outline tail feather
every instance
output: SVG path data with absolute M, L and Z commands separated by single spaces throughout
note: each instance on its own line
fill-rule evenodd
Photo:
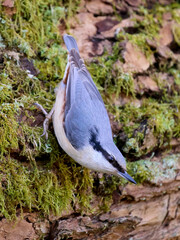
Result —
M 75 49 L 79 54 L 79 51 L 76 41 L 72 36 L 65 34 L 63 37 L 65 44 L 69 52 L 72 50 L 70 49 Z
M 74 66 L 80 69 L 83 67 L 85 67 L 84 62 L 81 58 L 80 56 L 75 49 L 72 49 L 70 52 L 70 61 L 73 65 L 74 63 Z

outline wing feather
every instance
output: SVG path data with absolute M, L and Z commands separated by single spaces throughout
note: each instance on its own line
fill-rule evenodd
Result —
M 100 139 L 105 141 L 111 139 L 112 139 L 112 133 L 108 115 L 106 110 L 102 99 L 100 94 L 95 85 L 90 75 L 78 53 L 74 48 L 70 52 L 70 70 L 67 83 L 66 94 L 65 119 L 65 129 L 67 137 L 71 143 L 76 149 L 81 148 L 88 143 L 91 136 L 92 129 L 96 129 L 98 133 Z

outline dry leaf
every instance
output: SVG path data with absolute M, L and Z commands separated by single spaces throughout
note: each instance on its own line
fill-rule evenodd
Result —
M 159 90 L 157 83 L 148 76 L 138 76 L 136 84 L 135 83 L 135 88 L 138 93 L 142 94 L 150 92 L 158 92 Z
M 93 0 L 95 1 L 91 1 L 86 3 L 86 7 L 89 12 L 97 15 L 104 14 L 112 14 L 114 11 L 112 6 L 104 3 L 99 0 Z
M 172 23 L 166 23 L 168 24 L 164 24 L 164 25 L 161 29 L 159 33 L 159 42 L 157 38 L 157 42 L 158 41 L 160 45 L 166 46 L 172 43 L 173 39 L 172 27 Z
M 117 24 L 109 30 L 101 32 L 101 33 L 104 37 L 105 38 L 114 38 L 116 33 L 120 32 L 123 28 L 133 27 L 135 24 L 135 22 L 130 18 L 122 20 L 119 24 Z
M 126 71 L 142 72 L 148 69 L 150 65 L 150 64 L 146 57 L 145 56 L 137 46 L 132 44 L 133 43 L 127 42 L 124 49 L 123 54 L 122 54 L 125 61 L 125 65 L 124 63 L 123 68 Z
M 141 0 L 125 0 L 125 2 L 127 2 L 130 6 L 137 7 L 141 4 Z
M 6 7 L 13 8 L 14 6 L 14 0 L 5 0 L 2 5 Z

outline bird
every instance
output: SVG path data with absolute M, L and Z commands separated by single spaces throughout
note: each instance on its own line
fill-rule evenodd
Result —
M 77 43 L 74 37 L 65 33 L 63 37 L 68 53 L 68 60 L 63 78 L 56 90 L 56 99 L 53 107 L 49 114 L 46 112 L 40 104 L 35 104 L 43 111 L 46 116 L 46 120 L 44 122 L 44 131 L 43 135 L 47 135 L 48 122 L 52 116 L 53 126 L 56 137 L 60 146 L 68 155 L 82 166 L 94 171 L 110 174 L 124 178 L 130 182 L 136 184 L 135 180 L 126 172 L 126 163 L 125 159 L 113 141 L 113 137 L 109 117 L 102 98 L 89 72 L 86 67 L 84 62 L 80 55 Z

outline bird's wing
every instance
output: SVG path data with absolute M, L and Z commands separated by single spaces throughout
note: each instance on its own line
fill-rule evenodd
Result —
M 102 98 L 93 81 L 83 62 L 78 53 L 74 48 L 70 52 L 70 70 L 67 83 L 66 94 L 65 119 L 65 129 L 67 137 L 71 143 L 75 148 L 82 148 L 90 139 L 92 132 L 95 132 L 99 137 L 99 138 L 104 140 L 112 138 L 112 134 L 109 119 Z

